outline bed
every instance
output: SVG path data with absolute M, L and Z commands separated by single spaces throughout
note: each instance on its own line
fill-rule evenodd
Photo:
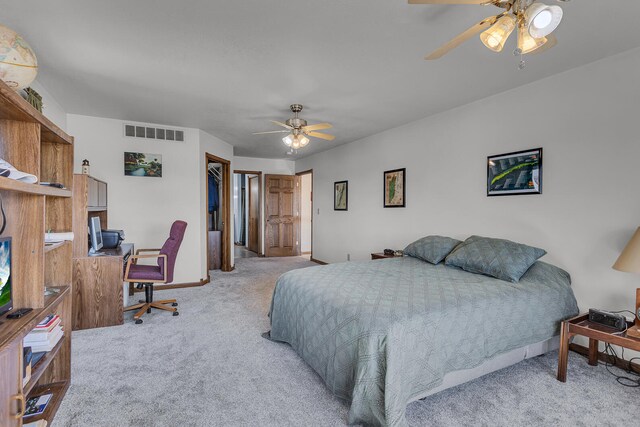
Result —
M 578 313 L 576 301 L 570 286 L 569 274 L 556 267 L 538 260 L 516 284 L 440 264 L 434 265 L 412 257 L 401 257 L 382 260 L 334 264 L 291 271 L 277 279 L 270 310 L 272 340 L 288 343 L 320 376 L 335 395 L 351 402 L 348 424 L 391 426 L 406 426 L 405 411 L 408 404 L 443 388 L 520 360 L 532 351 L 541 353 L 552 348 L 550 340 L 559 333 L 559 322 Z

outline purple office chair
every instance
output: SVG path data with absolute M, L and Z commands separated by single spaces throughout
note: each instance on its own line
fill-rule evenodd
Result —
M 186 222 L 178 220 L 172 224 L 169 237 L 164 244 L 161 249 L 141 249 L 137 250 L 135 255 L 131 255 L 128 259 L 124 276 L 124 282 L 135 283 L 140 290 L 143 286 L 145 290 L 145 301 L 132 306 L 126 307 L 123 311 L 140 310 L 134 315 L 135 323 L 139 324 L 143 322 L 141 318 L 145 312 L 150 313 L 152 308 L 169 311 L 173 312 L 174 317 L 179 315 L 177 308 L 178 304 L 175 299 L 153 301 L 153 287 L 154 283 L 171 283 L 173 280 L 174 269 L 177 256 L 187 226 Z M 137 260 L 143 258 L 157 258 L 157 265 L 147 265 L 137 264 Z M 139 255 L 142 252 L 160 252 L 157 254 Z

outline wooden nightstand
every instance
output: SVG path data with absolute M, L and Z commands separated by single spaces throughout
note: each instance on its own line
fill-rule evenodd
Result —
M 401 257 L 404 255 L 387 255 L 383 253 L 371 253 L 371 258 L 372 260 L 390 258 L 394 258 Z
M 636 351 L 640 351 L 640 339 L 628 336 L 626 332 L 621 334 L 616 334 L 614 329 L 592 322 L 588 320 L 588 314 L 582 314 L 582 315 L 563 321 L 561 327 L 560 345 L 557 378 L 559 381 L 566 382 L 568 357 L 569 346 L 571 338 L 576 335 L 580 335 L 589 338 L 589 365 L 596 366 L 598 363 L 598 345 L 600 341 L 616 345 Z M 632 321 L 627 323 L 629 327 L 633 325 Z

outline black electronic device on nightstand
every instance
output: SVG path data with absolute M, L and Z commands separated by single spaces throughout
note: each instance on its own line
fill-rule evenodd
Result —
M 622 315 L 601 310 L 597 309 L 589 309 L 589 320 L 592 322 L 604 325 L 615 329 L 619 331 L 624 331 L 628 328 L 626 318 Z

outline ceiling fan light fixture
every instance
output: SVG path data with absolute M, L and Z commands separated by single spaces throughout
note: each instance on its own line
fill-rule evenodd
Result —
M 290 147 L 297 150 L 298 149 L 306 146 L 311 141 L 303 135 L 296 135 L 290 134 L 285 136 L 282 140 L 286 146 Z
M 533 38 L 529 33 L 526 28 L 521 26 L 518 32 L 518 38 L 517 47 L 520 54 L 527 54 L 532 52 L 544 45 L 548 41 L 546 37 L 537 38 Z
M 293 142 L 293 135 L 291 134 L 289 134 L 283 138 L 282 139 L 282 140 L 286 146 L 291 147 Z
M 489 49 L 495 52 L 501 52 L 507 39 L 516 27 L 516 18 L 512 15 L 505 15 L 499 19 L 494 25 L 482 33 L 481 32 L 480 38 L 484 45 Z
M 557 28 L 561 21 L 563 16 L 563 11 L 561 7 L 556 5 L 549 6 L 538 2 L 535 2 L 528 7 L 525 12 L 525 20 L 527 29 L 529 34 L 532 38 L 537 39 L 547 36 Z

